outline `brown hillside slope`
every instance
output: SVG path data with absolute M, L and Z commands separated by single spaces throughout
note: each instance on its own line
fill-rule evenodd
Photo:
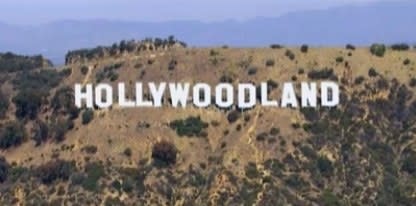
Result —
M 2 94 L 9 100 L 9 106 L 1 122 L 3 139 L 10 121 L 18 122 L 25 131 L 24 140 L 0 151 L 0 156 L 4 156 L 9 164 L 8 177 L 0 187 L 0 202 L 7 204 L 17 203 L 27 205 L 47 202 L 57 204 L 66 203 L 70 205 L 100 204 L 119 205 L 225 205 L 320 205 L 398 203 L 404 205 L 415 200 L 416 194 L 415 174 L 416 152 L 415 135 L 416 105 L 414 98 L 416 52 L 387 50 L 383 57 L 372 55 L 367 47 L 351 50 L 340 48 L 311 48 L 306 52 L 301 52 L 300 48 L 273 49 L 269 48 L 190 48 L 175 47 L 136 53 L 119 53 L 115 56 L 81 61 L 73 61 L 58 70 L 59 78 L 59 83 L 48 88 L 48 94 L 42 97 L 40 108 L 34 117 L 17 115 L 18 107 L 15 100 L 19 93 L 27 88 L 16 83 L 24 73 L 16 72 L 2 74 Z M 167 105 L 161 108 L 119 108 L 116 104 L 110 109 L 92 111 L 92 121 L 82 123 L 87 109 L 83 109 L 72 118 L 73 100 L 68 100 L 70 105 L 54 108 L 58 91 L 68 87 L 70 95 L 75 83 L 82 84 L 104 82 L 112 84 L 114 89 L 119 81 L 130 85 L 137 81 L 146 82 L 205 82 L 214 85 L 225 79 L 231 79 L 233 84 L 248 82 L 275 81 L 280 86 L 269 95 L 279 97 L 282 82 L 311 81 L 311 71 L 323 71 L 333 69 L 333 75 L 324 78 L 338 81 L 342 88 L 342 101 L 338 108 L 309 110 L 257 107 L 246 112 L 223 111 L 213 106 L 205 109 L 198 109 L 190 106 L 185 109 L 173 108 Z M 185 120 L 189 117 L 201 117 L 190 122 L 200 130 L 192 137 L 178 134 L 171 124 L 176 120 Z M 155 155 L 155 144 L 166 142 L 175 146 L 177 153 L 174 162 L 166 162 Z M 48 171 L 58 170 L 56 166 L 58 160 L 67 162 L 70 173 L 49 174 L 46 182 L 41 168 L 49 165 Z M 39 132 L 39 122 L 45 123 L 48 130 L 47 134 Z M 38 133 L 42 139 L 38 144 L 32 139 Z M 233 112 L 239 118 L 232 122 L 228 119 Z M 294 58 L 290 58 L 288 51 L 293 52 Z M 45 69 L 30 72 L 38 73 Z

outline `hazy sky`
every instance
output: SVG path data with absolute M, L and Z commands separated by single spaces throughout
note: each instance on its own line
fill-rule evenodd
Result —
M 37 24 L 66 19 L 104 19 L 115 20 L 148 21 L 185 20 L 218 21 L 227 19 L 242 20 L 261 16 L 268 17 L 274 17 L 288 12 L 301 10 L 320 9 L 348 4 L 361 4 L 371 2 L 380 1 L 382 0 L 0 0 L 0 22 L 4 22 L 14 24 Z

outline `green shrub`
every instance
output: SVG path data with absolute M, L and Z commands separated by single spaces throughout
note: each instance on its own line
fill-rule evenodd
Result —
M 275 49 L 279 49 L 284 48 L 282 45 L 278 44 L 274 44 L 270 45 L 270 48 Z
M 9 172 L 10 167 L 6 160 L 3 156 L 0 156 L 0 183 L 2 183 L 7 180 L 7 179 Z
M 373 68 L 370 68 L 368 72 L 369 77 L 374 77 L 378 75 L 377 71 Z
M 165 167 L 170 165 L 174 165 L 176 162 L 176 157 L 178 152 L 174 144 L 166 141 L 161 141 L 153 145 L 152 152 L 152 158 L 154 161 L 154 165 L 160 167 Z
M 105 175 L 104 166 L 100 163 L 94 162 L 92 163 L 88 163 L 85 167 L 84 172 L 86 173 L 86 177 L 83 180 L 82 184 L 81 184 L 84 189 L 91 191 L 96 191 L 99 189 L 98 184 L 99 179 Z
M 6 113 L 8 110 L 9 104 L 9 100 L 1 91 L 0 89 L 0 119 L 4 118 L 6 114 Z
M 357 48 L 355 46 L 351 44 L 347 44 L 346 47 L 347 50 L 354 50 Z
M 0 149 L 6 149 L 11 147 L 20 145 L 25 139 L 26 138 L 26 134 L 24 126 L 21 123 L 17 122 L 10 122 L 5 125 L 3 125 L 0 129 Z
M 337 59 L 335 59 L 337 63 L 342 63 L 344 60 L 345 59 L 341 56 L 337 57 L 335 58 Z
M 341 202 L 338 197 L 334 195 L 334 194 L 327 190 L 326 190 L 321 194 L 320 201 L 323 206 L 337 206 L 342 205 Z
M 406 51 L 410 49 L 410 46 L 408 44 L 404 43 L 398 43 L 400 44 L 395 44 L 391 45 L 391 49 L 397 51 Z
M 64 115 L 68 114 L 70 119 L 75 119 L 78 117 L 80 110 L 75 106 L 75 102 L 74 93 L 73 89 L 69 87 L 62 87 L 56 91 L 51 101 L 51 105 L 55 114 L 60 113 Z
M 32 120 L 37 118 L 38 113 L 42 104 L 42 100 L 43 96 L 36 91 L 34 90 L 24 89 L 26 90 L 19 91 L 16 96 L 12 99 L 16 107 L 16 109 L 15 113 L 16 117 L 20 119 L 24 119 L 27 118 Z
M 40 120 L 37 120 L 34 124 L 32 131 L 33 134 L 32 138 L 35 142 L 37 146 L 44 142 L 48 139 L 49 135 L 49 128 L 47 124 Z
M 411 63 L 410 59 L 406 58 L 403 62 L 403 65 L 409 65 Z
M 98 149 L 97 150 L 97 146 L 93 145 L 87 145 L 85 146 L 80 150 L 86 152 L 88 154 L 94 154 L 96 153 Z
M 255 67 L 251 67 L 250 69 L 249 67 L 247 74 L 250 75 L 255 75 L 257 72 L 257 68 Z
M 372 46 L 371 44 L 370 50 L 371 54 L 372 54 L 378 57 L 383 57 L 386 51 L 386 46 L 383 44 L 373 44 Z
M 324 176 L 328 176 L 332 175 L 334 169 L 332 165 L 332 162 L 325 157 L 321 156 L 317 159 L 317 167 L 320 173 Z
M 300 49 L 302 53 L 307 53 L 309 48 L 308 45 L 304 44 L 305 45 L 302 45 Z
M 87 124 L 91 122 L 94 118 L 94 110 L 90 109 L 88 109 L 83 112 L 85 113 L 82 113 L 82 124 L 86 125 Z
M 403 161 L 401 168 L 404 171 L 412 175 L 416 175 L 416 153 L 414 152 L 413 152 L 408 155 L 407 155 Z
M 291 60 L 293 61 L 295 58 L 295 54 L 290 50 L 286 50 L 285 55 L 287 57 Z
M 198 137 L 202 137 L 206 135 L 205 128 L 209 127 L 208 126 L 208 123 L 204 122 L 199 118 L 201 117 L 193 117 L 191 116 L 184 120 L 176 120 L 170 123 L 170 127 L 175 130 L 178 135 L 182 137 L 183 136 L 194 137 L 194 136 Z
M 68 180 L 73 171 L 75 171 L 75 163 L 74 161 L 68 162 L 70 161 L 59 160 L 55 160 L 47 163 L 38 167 L 36 171 L 37 176 L 39 177 L 42 183 L 46 184 L 50 184 L 59 179 L 64 181 Z
M 132 152 L 131 148 L 126 148 L 123 153 L 124 153 L 124 155 L 128 156 L 126 157 L 131 157 L 132 156 Z
M 409 86 L 412 87 L 416 87 L 416 77 L 415 79 L 414 77 L 410 79 Z
M 255 163 L 251 162 L 249 162 L 245 167 L 245 173 L 246 177 L 247 177 L 251 179 L 260 177 L 261 174 L 260 173 L 257 169 L 257 167 Z
M 333 69 L 327 68 L 326 68 L 319 70 L 315 70 L 315 69 L 308 72 L 308 78 L 312 79 L 313 80 L 326 79 L 330 79 L 334 77 L 335 75 Z
M 6 53 L 0 53 L 0 72 L 10 72 L 25 71 L 34 70 L 32 69 L 40 68 L 44 66 L 51 66 L 51 63 L 43 58 L 42 56 L 24 56 L 18 55 L 8 52 Z
M 269 59 L 265 61 L 267 62 L 264 64 L 268 67 L 271 67 L 275 65 L 275 61 L 273 59 Z
M 52 121 L 49 128 L 50 128 L 49 132 L 51 137 L 56 141 L 59 142 L 63 141 L 65 138 L 65 136 L 66 132 L 73 128 L 73 126 L 74 126 L 72 121 L 68 119 L 56 119 Z
M 84 65 L 84 66 L 81 67 L 81 74 L 86 75 L 88 73 L 89 69 L 88 67 Z
M 231 124 L 237 121 L 241 116 L 241 112 L 237 111 L 238 110 L 234 110 L 232 111 L 227 115 L 227 119 L 230 124 Z
M 85 125 L 89 123 L 93 120 L 94 116 L 94 111 L 92 109 L 88 109 L 84 111 L 82 115 L 82 124 Z

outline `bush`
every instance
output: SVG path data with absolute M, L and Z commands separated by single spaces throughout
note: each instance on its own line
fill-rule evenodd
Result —
M 126 148 L 123 153 L 124 153 L 125 156 L 130 157 L 132 156 L 132 152 L 131 148 Z
M 318 158 L 317 163 L 317 167 L 320 172 L 323 176 L 328 176 L 332 175 L 334 169 L 332 165 L 332 162 L 325 157 L 322 156 Z
M 370 68 L 368 72 L 369 77 L 376 77 L 378 75 L 377 71 L 373 68 Z
M 8 72 L 27 71 L 31 70 L 45 66 L 51 66 L 51 63 L 43 58 L 42 56 L 21 56 L 8 52 L 6 53 L 0 53 L 0 72 Z M 47 65 L 44 65 L 46 61 Z
M 251 162 L 250 162 L 246 165 L 245 169 L 245 173 L 246 177 L 250 178 L 251 179 L 260 177 L 260 174 L 255 163 Z
M 178 152 L 174 144 L 166 141 L 161 141 L 153 145 L 152 152 L 152 157 L 156 166 L 163 167 L 171 165 L 174 165 L 176 162 L 176 156 Z
M 341 56 L 337 57 L 335 58 L 337 59 L 335 59 L 337 63 L 342 63 L 344 60 L 345 59 Z
M 416 78 L 411 78 L 409 84 L 410 87 L 416 87 Z
M 248 69 L 248 75 L 255 75 L 257 72 L 257 68 L 256 67 L 252 67 Z
M 268 67 L 271 67 L 275 65 L 275 61 L 273 59 L 269 59 L 265 61 L 267 62 L 264 64 Z
M 37 91 L 33 90 L 25 89 L 26 90 L 19 91 L 19 92 L 12 100 L 14 103 L 16 107 L 15 116 L 20 119 L 23 119 L 28 118 L 32 120 L 36 118 L 40 108 L 42 104 L 42 98 L 43 98 Z
M 354 50 L 357 48 L 355 46 L 351 44 L 347 44 L 346 47 L 347 50 Z
M 4 118 L 6 114 L 6 113 L 8 110 L 9 104 L 9 100 L 1 91 L 0 89 L 0 119 Z
M 278 44 L 274 44 L 270 45 L 270 48 L 275 49 L 279 49 L 284 48 L 282 45 Z
M 48 125 L 40 120 L 37 120 L 34 124 L 32 131 L 33 135 L 32 138 L 36 143 L 37 146 L 46 141 L 49 136 L 49 130 Z
M 308 45 L 304 44 L 305 45 L 302 45 L 300 49 L 302 53 L 307 53 L 309 48 Z
M 81 67 L 81 74 L 86 75 L 88 73 L 89 69 L 88 67 L 84 65 L 84 66 Z
M 86 152 L 88 154 L 94 154 L 98 151 L 97 146 L 93 145 L 88 145 L 84 147 L 80 150 Z
M 175 130 L 176 130 L 176 132 L 179 136 L 183 136 L 194 137 L 194 136 L 199 137 L 203 137 L 206 135 L 205 128 L 209 127 L 208 126 L 208 123 L 204 122 L 199 118 L 201 117 L 193 117 L 191 116 L 184 120 L 176 120 L 170 123 L 170 127 Z
M 73 160 L 72 162 L 61 160 L 54 160 L 56 161 L 51 161 L 45 164 L 38 167 L 36 171 L 37 176 L 38 176 L 43 184 L 50 184 L 59 179 L 64 181 L 68 180 L 71 174 L 75 169 L 75 163 Z
M 333 69 L 326 68 L 319 70 L 315 70 L 315 69 L 308 72 L 308 78 L 315 80 L 324 79 L 329 79 L 333 77 L 334 77 L 334 73 Z
M 82 115 L 82 124 L 85 125 L 89 123 L 93 120 L 94 116 L 94 111 L 92 109 L 88 109 L 84 111 Z
M 61 119 L 57 119 L 52 122 L 50 126 L 50 135 L 55 141 L 60 142 L 64 140 L 66 132 L 73 128 L 73 123 L 71 120 Z
M 85 167 L 84 171 L 86 174 L 86 176 L 83 180 L 81 184 L 84 189 L 91 191 L 97 191 L 98 189 L 98 183 L 99 179 L 105 175 L 105 173 L 103 165 L 100 163 L 95 162 L 91 163 L 88 163 Z
M 0 183 L 2 183 L 7 180 L 8 175 L 10 167 L 5 158 L 1 156 L 0 157 Z
M 286 50 L 285 55 L 287 57 L 291 60 L 293 61 L 295 58 L 295 54 L 290 50 Z
M 372 46 L 371 44 L 370 50 L 371 54 L 372 54 L 378 57 L 383 57 L 386 51 L 386 46 L 383 44 L 373 44 Z
M 403 161 L 401 168 L 404 171 L 412 175 L 416 175 L 416 153 L 414 152 L 413 152 L 408 155 L 407 156 Z
M 327 191 L 327 190 L 323 192 L 320 198 L 320 202 L 321 202 L 323 206 L 335 206 L 342 205 L 340 200 L 339 199 L 339 198 L 329 191 Z
M 401 43 L 397 44 L 393 44 L 391 47 L 392 50 L 399 51 L 406 51 L 410 49 L 410 46 L 408 44 L 404 43 Z
M 17 122 L 8 122 L 10 123 L 6 123 L 6 125 L 2 126 L 0 130 L 0 148 L 2 149 L 6 149 L 11 147 L 20 145 L 25 139 L 26 138 L 26 134 L 24 126 L 21 123 Z
M 410 59 L 406 58 L 403 62 L 403 65 L 409 65 L 411 63 Z
M 234 110 L 232 111 L 227 115 L 227 119 L 230 124 L 231 124 L 237 121 L 241 116 L 241 112 L 237 111 L 238 110 Z

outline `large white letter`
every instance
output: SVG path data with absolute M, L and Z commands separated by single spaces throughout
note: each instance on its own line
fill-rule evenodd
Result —
M 302 107 L 316 107 L 317 105 L 317 86 L 315 82 L 310 83 L 310 84 L 306 82 L 302 82 L 301 85 L 302 103 Z
M 162 100 L 164 92 L 166 87 L 166 83 L 160 83 L 158 88 L 157 89 L 155 83 L 151 82 L 149 83 L 150 93 L 152 94 L 153 102 L 154 106 L 157 107 L 161 107 L 162 105 Z
M 325 82 L 321 82 L 321 98 L 322 106 L 331 107 L 335 106 L 339 104 L 339 85 L 333 82 L 327 82 L 323 81 Z M 329 89 L 331 92 L 331 98 L 329 95 Z
M 262 82 L 261 85 L 261 105 L 264 106 L 278 106 L 278 102 L 274 100 L 268 100 L 268 84 L 266 82 Z
M 100 108 L 105 108 L 110 107 L 113 103 L 113 97 L 112 88 L 110 85 L 106 84 L 98 84 L 95 89 L 95 104 Z M 102 92 L 106 92 L 105 93 L 106 96 L 104 100 Z
M 174 107 L 178 107 L 179 102 L 183 108 L 185 108 L 187 103 L 187 101 L 189 94 L 189 89 L 190 85 L 189 83 L 179 84 L 181 83 L 176 84 L 174 83 L 170 83 L 169 86 L 170 94 L 173 108 Z
M 238 87 L 238 107 L 242 109 L 248 108 L 252 108 L 256 103 L 256 89 L 254 85 L 252 84 L 239 84 Z M 248 93 L 248 100 L 247 102 L 246 95 L 246 90 Z
M 150 107 L 152 106 L 152 102 L 150 101 L 144 101 L 143 98 L 143 87 L 142 83 L 137 82 L 136 85 L 136 105 L 139 107 Z
M 216 103 L 219 107 L 223 108 L 227 108 L 231 106 L 232 106 L 233 102 L 234 94 L 232 85 L 227 83 L 222 83 L 218 85 L 217 85 L 215 89 Z M 226 93 L 225 100 L 223 100 L 223 90 Z
M 298 105 L 294 88 L 292 83 L 284 83 L 283 86 L 281 105 L 282 107 L 286 107 L 290 104 L 293 107 L 297 107 Z
M 127 100 L 126 96 L 126 92 L 125 85 L 124 83 L 119 83 L 118 86 L 118 93 L 119 103 L 118 103 L 120 107 L 133 107 L 135 106 L 135 102 L 131 100 Z
M 204 83 L 197 83 L 193 88 L 193 102 L 196 107 L 200 107 L 201 108 L 209 106 L 211 102 L 211 89 L 209 85 Z M 201 100 L 201 92 L 203 95 L 203 100 Z
M 93 108 L 93 92 L 92 85 L 90 84 L 88 84 L 84 87 L 86 87 L 86 91 L 84 93 L 82 90 L 82 85 L 80 84 L 75 84 L 75 105 L 79 108 L 83 107 L 82 106 L 82 100 L 85 99 L 87 108 Z

